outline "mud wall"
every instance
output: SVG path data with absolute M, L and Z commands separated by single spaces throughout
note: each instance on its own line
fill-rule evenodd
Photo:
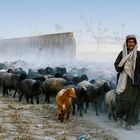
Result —
M 36 60 L 41 59 L 47 61 L 59 61 L 75 60 L 76 54 L 76 46 L 74 37 L 72 32 L 68 32 L 66 33 L 52 34 L 36 36 L 29 37 L 19 38 L 8 39 L 0 40 L 0 59 L 2 60 L 6 60 L 6 61 L 10 59 L 11 60 L 34 60 L 32 59 Z

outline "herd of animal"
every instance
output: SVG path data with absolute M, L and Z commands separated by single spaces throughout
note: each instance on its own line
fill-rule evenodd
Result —
M 55 99 L 56 109 L 56 114 L 61 123 L 62 122 L 66 119 L 69 119 L 71 113 L 75 115 L 78 111 L 80 116 L 83 116 L 83 112 L 87 114 L 87 108 L 88 110 L 90 104 L 95 106 L 96 115 L 100 115 L 100 112 L 105 112 L 107 108 L 109 111 L 108 117 L 111 118 L 112 115 L 115 121 L 116 120 L 115 111 L 116 96 L 115 91 L 110 86 L 109 81 L 103 80 L 95 80 L 91 78 L 90 82 L 89 79 L 87 75 L 80 70 L 77 69 L 77 74 L 76 72 L 75 74 L 75 70 L 68 71 L 66 68 L 62 67 L 58 67 L 54 68 L 50 67 L 45 67 L 47 68 L 43 68 L 36 70 L 29 69 L 26 73 L 22 68 L 8 69 L 1 69 L 0 72 L 0 86 L 2 90 L 2 94 L 5 96 L 8 96 L 10 91 L 13 90 L 15 91 L 13 97 L 17 96 L 19 97 L 19 101 L 22 101 L 22 97 L 25 96 L 26 98 L 26 102 L 29 103 L 33 104 L 34 100 L 33 100 L 35 96 L 36 100 L 37 105 L 38 104 L 40 103 L 39 98 L 41 94 L 45 96 L 44 102 L 47 103 L 51 103 L 51 99 L 53 98 Z

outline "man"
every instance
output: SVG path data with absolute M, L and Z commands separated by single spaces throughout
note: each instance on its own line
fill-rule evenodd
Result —
M 125 120 L 126 124 L 125 123 L 125 127 L 127 130 L 131 130 L 131 125 L 134 125 L 138 123 L 139 115 L 140 94 L 140 52 L 140 51 L 137 50 L 138 44 L 137 46 L 137 41 L 135 35 L 128 35 L 126 38 L 126 40 L 123 46 L 123 50 L 120 52 L 116 59 L 115 63 L 114 63 L 116 71 L 118 72 L 118 80 L 116 91 L 118 96 L 117 97 L 118 101 L 116 113 L 118 120 Z

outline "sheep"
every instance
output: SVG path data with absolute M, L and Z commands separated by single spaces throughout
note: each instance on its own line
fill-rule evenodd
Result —
M 56 95 L 64 86 L 67 81 L 65 79 L 61 78 L 48 78 L 50 79 L 46 79 L 42 84 L 42 88 L 43 94 L 47 95 L 46 96 L 45 101 L 46 103 L 50 103 L 50 96 L 52 96 L 56 97 Z
M 115 113 L 116 105 L 116 93 L 115 89 L 108 91 L 105 96 L 105 101 L 108 107 L 109 111 L 108 117 L 110 120 L 112 116 L 114 120 L 117 121 L 116 112 Z
M 57 111 L 56 113 L 58 117 L 58 120 L 60 120 L 60 122 L 63 122 L 66 114 L 66 118 L 68 121 L 71 112 L 72 106 L 73 97 L 74 98 L 76 98 L 76 93 L 74 89 L 75 88 L 67 88 L 65 89 L 61 89 L 58 93 L 56 97 L 56 101 Z
M 26 78 L 26 74 L 15 74 L 6 72 L 4 73 L 0 76 L 0 83 L 3 89 L 3 93 L 4 97 L 7 93 L 8 96 L 8 88 L 9 90 L 14 89 L 15 91 L 13 98 L 14 97 L 15 97 L 17 89 L 17 86 L 19 82 Z
M 33 98 L 35 95 L 36 99 L 36 103 L 39 104 L 39 96 L 41 93 L 41 82 L 39 81 L 37 81 L 33 79 L 26 79 L 22 80 L 20 83 L 19 81 L 18 88 L 19 93 L 20 91 L 19 101 L 23 100 L 22 99 L 22 96 L 25 95 L 26 96 L 26 100 L 28 104 L 29 102 L 29 97 L 31 100 L 31 104 L 33 104 Z

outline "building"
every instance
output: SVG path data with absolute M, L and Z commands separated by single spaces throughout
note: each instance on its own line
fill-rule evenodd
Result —
M 37 61 L 38 60 L 42 61 L 44 60 L 49 62 L 50 61 L 60 61 L 75 60 L 76 56 L 76 45 L 74 37 L 72 32 L 67 32 L 65 33 L 49 34 L 45 35 L 35 36 L 19 38 L 6 39 L 0 40 L 0 50 L 1 54 L 0 55 L 0 59 L 3 60 L 7 61 L 8 60 L 12 61 L 17 60 L 27 60 L 25 61 L 33 60 Z

